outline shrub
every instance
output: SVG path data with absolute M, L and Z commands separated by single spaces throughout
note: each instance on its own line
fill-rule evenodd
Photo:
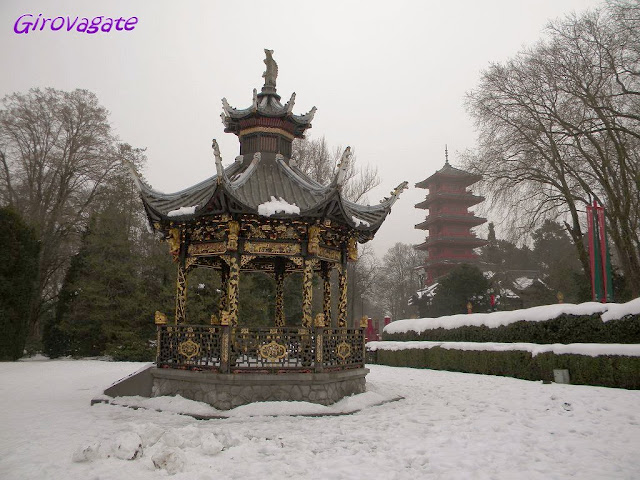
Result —
M 536 380 L 553 381 L 553 369 L 569 369 L 572 384 L 580 384 L 633 389 L 640 389 L 640 357 L 616 356 L 610 355 L 593 357 L 582 355 L 545 353 L 532 356 L 529 352 L 519 351 L 471 351 L 448 349 L 435 347 L 427 349 L 408 349 L 395 351 L 378 350 L 368 358 L 375 357 L 375 363 L 385 365 L 403 367 L 422 368 L 513 377 L 528 380 Z
M 411 331 L 404 333 L 389 334 L 383 333 L 383 340 L 410 341 L 417 340 L 438 341 L 485 342 L 516 343 L 516 342 L 545 344 L 562 343 L 640 343 L 640 315 L 629 315 L 617 320 L 603 322 L 598 314 L 582 316 L 569 315 L 565 314 L 550 320 L 538 322 L 522 321 L 503 326 L 492 328 L 484 326 L 466 326 L 450 329 L 441 328 L 428 330 L 418 333 Z

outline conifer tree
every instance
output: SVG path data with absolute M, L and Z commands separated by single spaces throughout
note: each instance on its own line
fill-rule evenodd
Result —
M 38 259 L 39 245 L 32 229 L 27 226 L 16 212 L 9 208 L 0 208 L 0 224 L 2 228 L 2 236 L 0 236 L 0 332 L 0 360 L 16 360 L 22 356 L 28 331 L 29 312 L 35 299 L 38 277 Z

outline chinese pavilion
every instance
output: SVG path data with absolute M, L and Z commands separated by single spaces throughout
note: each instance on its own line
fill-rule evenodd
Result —
M 406 183 L 402 184 L 376 206 L 365 206 L 348 201 L 341 194 L 351 155 L 348 147 L 338 164 L 332 181 L 326 185 L 319 184 L 300 170 L 292 157 L 292 140 L 302 138 L 311 125 L 316 109 L 302 115 L 293 114 L 295 94 L 283 105 L 276 89 L 277 66 L 270 50 L 266 50 L 264 81 L 260 94 L 254 89 L 251 106 L 243 109 L 233 108 L 222 98 L 224 131 L 238 136 L 241 154 L 225 168 L 215 139 L 212 146 L 217 174 L 192 187 L 172 194 L 159 193 L 135 177 L 146 212 L 152 227 L 165 237 L 177 267 L 177 284 L 174 322 L 170 323 L 162 312 L 156 314 L 158 333 L 157 368 L 153 369 L 153 395 L 179 394 L 224 409 L 258 400 L 303 400 L 329 404 L 347 395 L 364 391 L 366 370 L 364 366 L 364 324 L 347 320 L 347 262 L 357 260 L 357 244 L 372 240 Z M 245 272 L 265 272 L 275 279 L 275 317 L 271 328 L 247 327 L 238 315 L 238 303 L 242 301 L 238 278 Z M 221 300 L 208 325 L 191 325 L 185 311 L 188 273 L 197 267 L 219 270 L 221 277 Z M 283 304 L 284 278 L 294 272 L 301 272 L 302 318 L 285 318 Z M 317 274 L 323 283 L 322 312 L 312 312 L 312 281 Z M 332 312 L 331 283 L 333 269 L 337 270 L 339 299 L 336 312 Z
M 445 165 L 431 176 L 415 185 L 418 188 L 429 189 L 425 200 L 414 206 L 420 209 L 428 209 L 429 213 L 423 222 L 415 226 L 416 229 L 429 231 L 424 243 L 417 245 L 415 249 L 428 252 L 423 267 L 425 272 L 424 286 L 428 287 L 436 282 L 438 277 L 445 275 L 455 266 L 462 263 L 473 263 L 477 261 L 477 256 L 473 250 L 486 244 L 486 241 L 476 237 L 471 228 L 485 223 L 486 219 L 474 215 L 468 208 L 483 201 L 484 197 L 473 194 L 468 187 L 480 180 L 481 176 L 458 169 L 449 164 L 448 153 L 445 147 Z

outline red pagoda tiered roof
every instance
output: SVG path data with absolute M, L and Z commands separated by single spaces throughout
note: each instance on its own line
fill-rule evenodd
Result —
M 486 219 L 475 215 L 467 209 L 483 201 L 484 197 L 473 194 L 468 187 L 481 179 L 481 175 L 475 175 L 450 165 L 447 157 L 445 165 L 428 178 L 415 184 L 419 188 L 425 188 L 430 191 L 424 200 L 414 206 L 420 209 L 428 209 L 429 213 L 423 222 L 416 225 L 415 229 L 428 230 L 429 234 L 423 243 L 414 247 L 418 250 L 427 251 L 427 256 L 423 265 L 425 272 L 425 285 L 430 285 L 457 265 L 463 263 L 473 263 L 477 261 L 477 256 L 473 250 L 486 244 L 485 240 L 479 238 L 471 231 L 472 227 L 485 223 Z

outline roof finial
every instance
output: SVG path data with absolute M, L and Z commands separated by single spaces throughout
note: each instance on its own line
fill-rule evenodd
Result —
M 346 179 L 347 168 L 348 169 L 351 162 L 352 153 L 350 146 L 347 146 L 342 155 L 338 163 L 337 167 L 337 171 L 335 179 L 337 185 L 341 187 Z
M 212 139 L 212 147 L 215 159 L 217 177 L 217 181 L 219 184 L 222 180 L 224 170 L 220 153 L 219 147 L 216 139 Z
M 448 151 L 446 143 L 445 146 L 445 164 L 447 165 L 449 164 L 448 157 Z
M 277 73 L 278 75 L 278 68 L 277 64 L 273 58 L 273 50 L 264 49 L 266 56 L 264 62 L 266 66 L 266 69 L 262 76 L 265 80 L 263 91 L 265 87 L 272 87 L 275 92 Z

